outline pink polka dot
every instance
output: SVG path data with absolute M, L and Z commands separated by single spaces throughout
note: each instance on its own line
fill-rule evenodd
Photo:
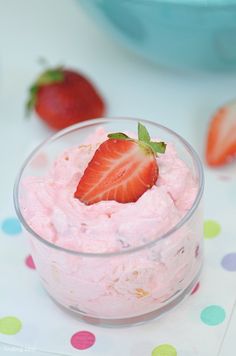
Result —
M 89 348 L 94 345 L 96 339 L 94 334 L 88 331 L 80 331 L 76 333 L 71 337 L 71 345 L 75 348 L 80 350 L 84 350 Z
M 195 294 L 198 290 L 200 286 L 200 283 L 198 282 L 193 289 L 191 293 L 191 295 Z
M 32 269 L 36 269 L 36 267 L 34 263 L 33 259 L 31 255 L 28 255 L 25 260 L 25 263 L 28 268 Z

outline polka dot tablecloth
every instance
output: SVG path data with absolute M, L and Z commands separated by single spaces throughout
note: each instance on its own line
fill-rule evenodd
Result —
M 54 304 L 42 288 L 38 278 L 35 264 L 29 253 L 28 246 L 21 225 L 15 215 L 13 209 L 5 212 L 1 217 L 0 251 L 1 295 L 0 340 L 7 347 L 21 347 L 28 352 L 37 350 L 41 352 L 47 351 L 59 355 L 77 355 L 83 352 L 87 355 L 132 356 L 188 356 L 192 355 L 207 356 L 215 355 L 223 349 L 225 339 L 230 322 L 234 318 L 233 309 L 235 300 L 236 282 L 236 244 L 235 213 L 234 209 L 230 209 L 230 197 L 235 188 L 235 178 L 226 181 L 220 179 L 216 173 L 206 171 L 205 212 L 204 230 L 205 248 L 205 264 L 200 280 L 193 289 L 191 295 L 177 308 L 161 318 L 142 325 L 128 328 L 101 328 L 83 323 Z M 220 204 L 214 204 L 215 189 L 217 190 Z M 229 207 L 223 210 L 222 206 Z M 224 356 L 230 355 L 218 354 Z
M 181 304 L 161 318 L 136 326 L 121 328 L 104 328 L 83 323 L 72 314 L 65 312 L 52 301 L 41 286 L 23 229 L 14 212 L 12 194 L 15 177 L 24 159 L 35 147 L 53 132 L 34 115 L 27 121 L 24 117 L 24 107 L 28 89 L 42 68 L 37 63 L 38 57 L 44 57 L 52 66 L 63 65 L 80 70 L 92 80 L 107 102 L 107 115 L 139 117 L 153 120 L 173 129 L 189 141 L 203 158 L 204 143 L 209 119 L 216 108 L 236 96 L 236 73 L 191 73 L 169 69 L 151 64 L 120 47 L 87 16 L 80 7 L 78 0 L 20 0 L 0 0 L 0 41 L 1 45 L 0 66 L 0 160 L 1 164 L 0 193 L 0 356 L 118 356 L 236 356 L 236 195 L 236 163 L 218 170 L 205 168 L 206 180 L 204 203 L 204 227 L 205 261 L 201 277 L 188 298 Z M 43 153 L 33 164 L 39 167 L 47 164 L 47 158 Z M 106 0 L 96 0 L 100 7 Z M 136 7 L 140 5 L 140 1 L 132 0 Z

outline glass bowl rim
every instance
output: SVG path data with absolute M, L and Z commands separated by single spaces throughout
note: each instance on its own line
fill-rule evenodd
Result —
M 16 178 L 13 191 L 14 204 L 17 215 L 20 221 L 26 230 L 38 240 L 44 244 L 56 250 L 74 255 L 86 257 L 113 257 L 137 252 L 151 247 L 162 240 L 172 236 L 172 234 L 181 228 L 191 217 L 197 208 L 201 200 L 204 189 L 204 176 L 202 163 L 198 155 L 194 149 L 184 138 L 174 131 L 165 126 L 150 120 L 128 117 L 103 117 L 105 118 L 100 118 L 84 121 L 61 130 L 44 140 L 27 156 L 22 165 Z M 194 201 L 191 207 L 175 225 L 165 233 L 157 238 L 139 246 L 115 252 L 107 252 L 97 253 L 76 251 L 62 247 L 44 239 L 31 228 L 26 221 L 21 212 L 19 201 L 19 188 L 22 175 L 25 169 L 34 156 L 40 149 L 47 145 L 71 132 L 87 126 L 95 126 L 98 124 L 113 121 L 128 121 L 140 122 L 153 125 L 165 131 L 179 140 L 191 156 L 197 170 L 199 179 L 199 187 Z
M 234 7 L 235 9 L 236 5 L 236 0 L 223 0 L 225 1 L 219 0 L 210 1 L 208 0 L 157 0 L 128 0 L 127 2 L 131 4 L 144 3 L 147 5 L 152 4 L 157 4 L 172 5 L 176 7 L 184 7 L 192 9 L 197 9 L 199 8 L 204 10 L 213 9 L 217 9 L 221 10 L 230 7 L 230 8 Z

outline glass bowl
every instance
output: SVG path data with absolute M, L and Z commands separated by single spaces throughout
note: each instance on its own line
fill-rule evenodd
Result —
M 235 44 L 236 32 L 236 0 L 119 0 L 77 0 L 78 3 L 94 21 L 99 26 L 110 36 L 134 52 L 158 64 L 178 68 L 195 68 L 207 70 L 223 70 L 227 71 L 236 69 L 236 48 Z
M 85 321 L 103 325 L 124 325 L 141 322 L 159 316 L 172 308 L 190 294 L 198 281 L 203 261 L 203 218 L 202 199 L 204 182 L 202 165 L 198 156 L 191 146 L 181 137 L 171 130 L 151 121 L 126 118 L 102 118 L 84 122 L 70 127 L 59 132 L 37 147 L 24 163 L 15 184 L 14 193 L 14 200 L 16 212 L 28 235 L 32 255 L 43 286 L 51 297 L 62 306 L 72 311 Z M 139 120 L 148 128 L 152 137 L 158 137 L 166 142 L 170 142 L 174 145 L 178 155 L 189 168 L 196 183 L 197 189 L 196 197 L 191 206 L 177 222 L 169 225 L 166 232 L 161 234 L 154 231 L 151 238 L 143 235 L 139 244 L 112 252 L 83 252 L 71 249 L 52 242 L 39 234 L 29 224 L 26 218 L 21 203 L 27 193 L 24 187 L 24 180 L 28 177 L 42 177 L 46 175 L 57 157 L 70 147 L 82 144 L 90 134 L 102 126 L 108 132 L 135 132 Z M 90 222 L 88 217 L 87 226 Z

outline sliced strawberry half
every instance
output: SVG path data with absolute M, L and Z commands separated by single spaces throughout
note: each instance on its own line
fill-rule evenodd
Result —
M 122 133 L 108 134 L 109 139 L 102 143 L 96 151 L 92 159 L 87 166 L 74 194 L 74 196 L 87 205 L 90 205 L 101 201 L 114 200 L 121 203 L 136 202 L 140 196 L 154 185 L 158 178 L 159 170 L 156 158 L 157 153 L 165 153 L 166 144 L 163 142 L 151 142 L 150 137 L 145 127 L 139 123 L 138 128 L 138 140 L 133 139 Z
M 213 117 L 209 127 L 207 139 L 206 150 L 206 161 L 209 166 L 220 166 L 225 164 L 231 161 L 236 154 L 236 102 L 232 102 L 220 108 Z

